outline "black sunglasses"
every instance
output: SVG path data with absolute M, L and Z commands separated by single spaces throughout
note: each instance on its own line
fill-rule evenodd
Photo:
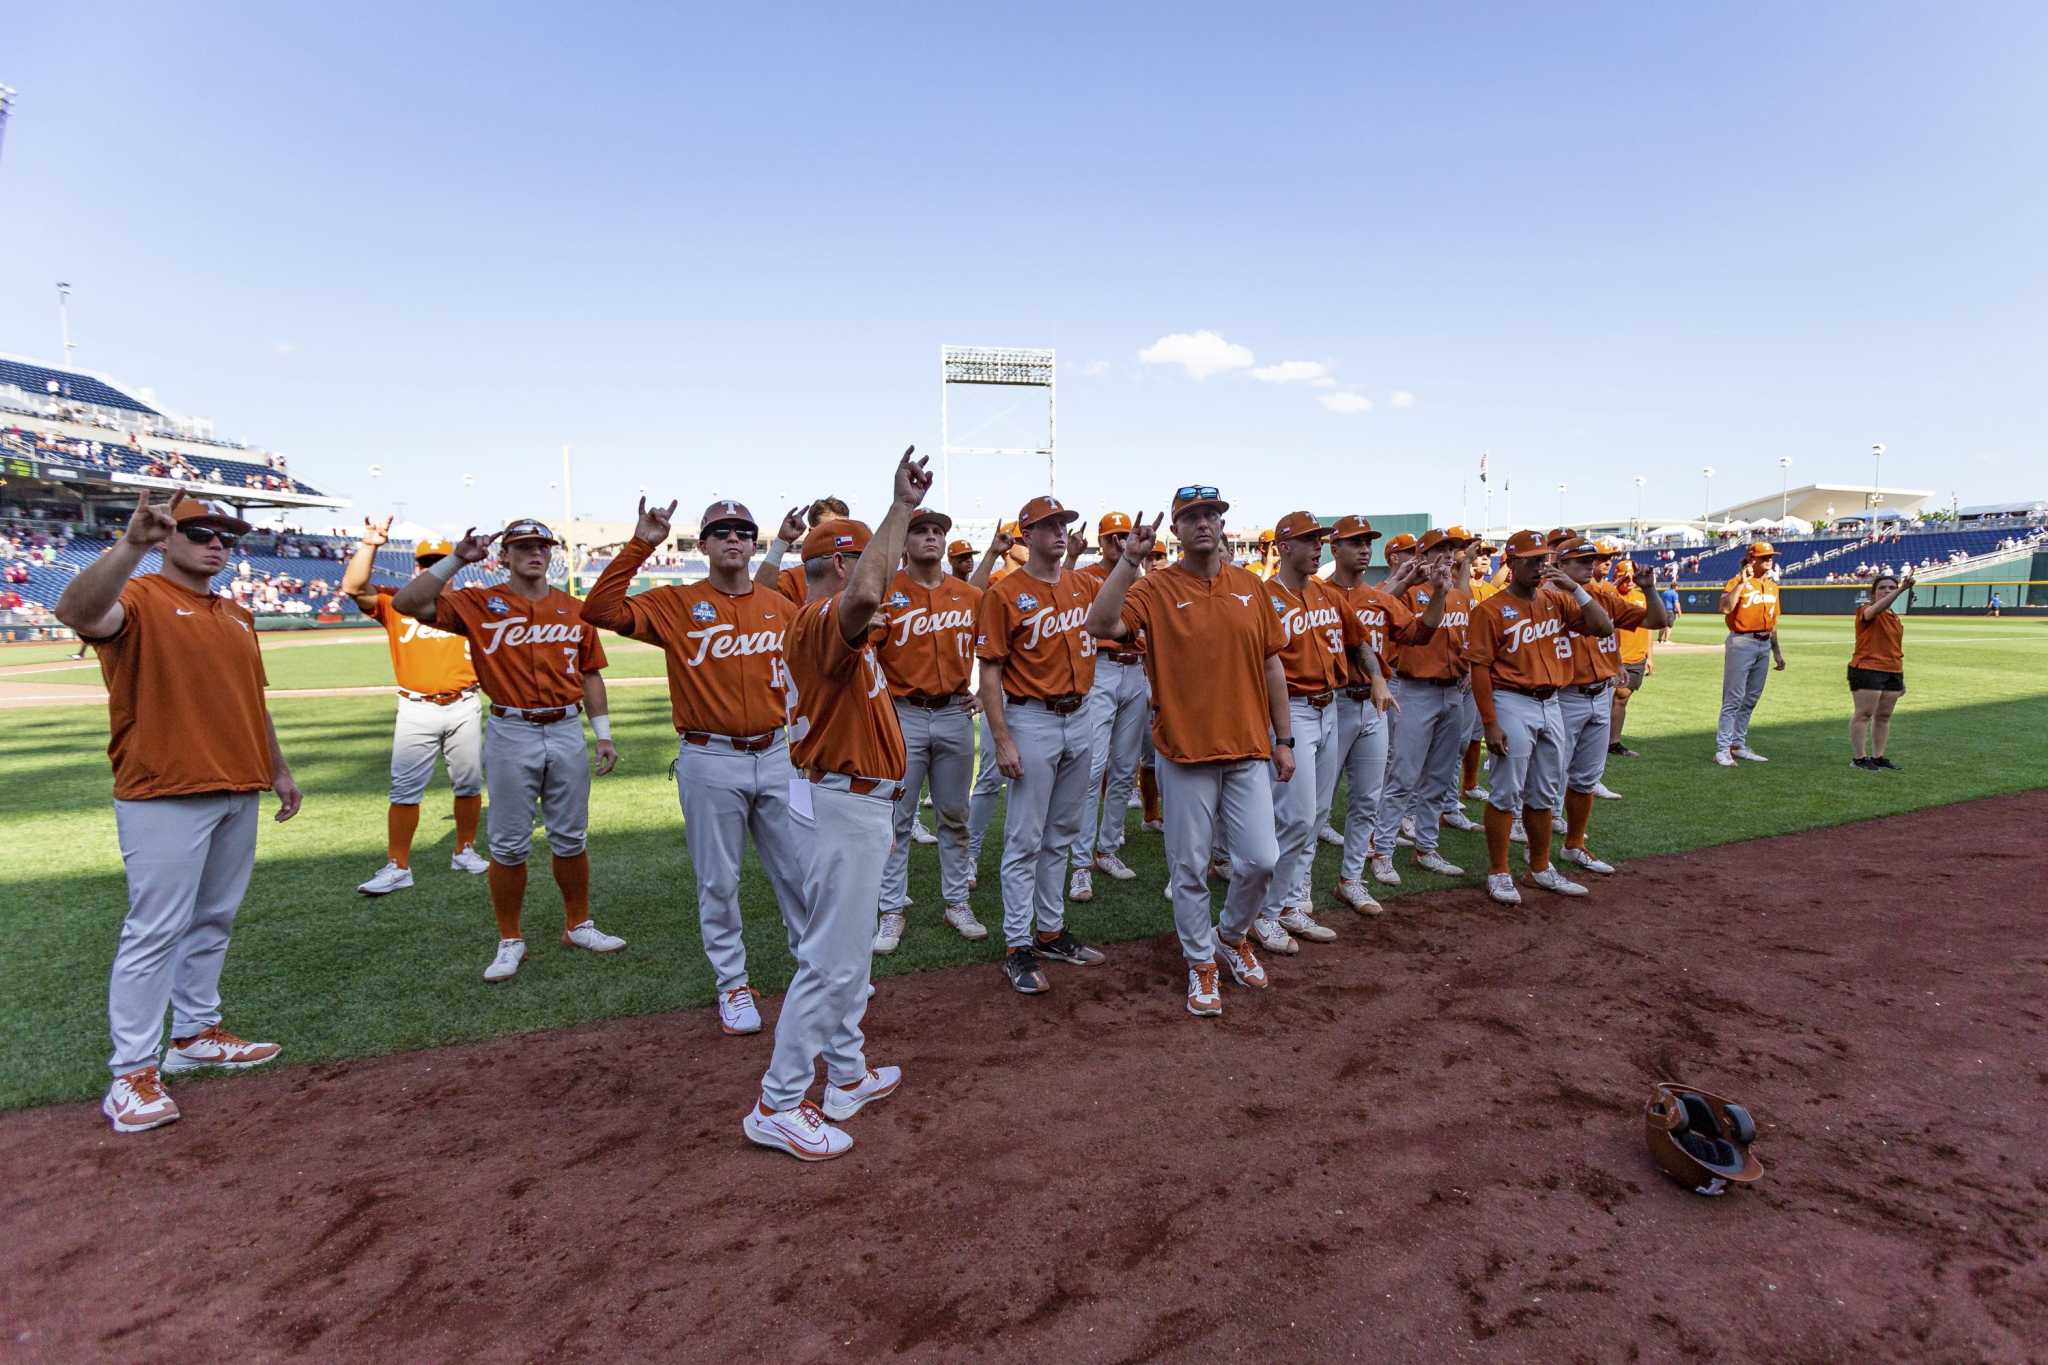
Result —
M 1220 496 L 1219 490 L 1216 486 L 1198 485 L 1190 485 L 1178 489 L 1175 495 L 1176 501 L 1194 498 L 1216 498 Z
M 236 547 L 239 537 L 208 526 L 189 525 L 178 528 L 187 540 L 197 545 L 206 545 L 218 539 L 224 549 L 231 550 Z
M 742 523 L 724 522 L 704 528 L 700 534 L 700 541 L 723 537 L 746 540 L 757 539 L 758 533 L 755 528 Z

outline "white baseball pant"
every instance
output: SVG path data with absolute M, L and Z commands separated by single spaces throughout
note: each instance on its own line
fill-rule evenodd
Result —
M 711 735 L 705 746 L 679 739 L 675 772 L 688 852 L 697 883 L 697 906 L 702 944 L 721 993 L 748 983 L 739 892 L 743 855 L 749 833 L 777 899 L 793 953 L 803 918 L 803 849 L 789 815 L 790 783 L 794 775 L 784 737 L 778 734 L 772 747 L 752 753 L 734 750 L 728 737 Z

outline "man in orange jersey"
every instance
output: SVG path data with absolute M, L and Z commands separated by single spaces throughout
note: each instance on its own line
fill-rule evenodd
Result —
M 979 725 L 979 750 L 976 777 L 970 796 L 969 833 L 970 888 L 977 882 L 981 851 L 1006 779 L 995 761 L 995 746 L 985 710 Z M 1015 569 L 1028 555 L 1028 547 L 1022 543 L 1020 527 L 1013 520 L 1000 525 L 981 561 L 969 579 L 972 584 L 983 591 Z
M 973 546 L 965 540 L 955 540 L 948 545 L 946 553 L 948 568 L 952 576 L 964 582 L 972 577 L 977 561 Z
M 1399 884 L 1391 856 L 1398 835 L 1413 839 L 1417 867 L 1445 876 L 1462 875 L 1462 870 L 1439 853 L 1440 815 L 1455 792 L 1465 728 L 1464 705 L 1467 671 L 1463 649 L 1471 604 L 1458 571 L 1457 553 L 1464 545 L 1433 529 L 1418 539 L 1415 551 L 1429 575 L 1427 582 L 1407 588 L 1402 600 L 1412 613 L 1420 614 L 1441 597 L 1442 613 L 1439 627 L 1423 645 L 1398 644 L 1393 692 L 1400 712 L 1392 740 L 1392 757 L 1374 828 L 1373 878 L 1385 884 Z
M 674 770 L 696 889 L 701 941 L 714 972 L 721 1028 L 727 1036 L 759 1033 L 762 1023 L 748 974 L 739 894 L 742 860 L 749 834 L 776 895 L 792 950 L 802 924 L 801 852 L 788 813 L 791 767 L 784 735 L 785 683 L 782 644 L 797 604 L 749 578 L 749 564 L 757 549 L 758 527 L 749 509 L 732 499 L 713 502 L 700 517 L 699 544 L 709 563 L 709 577 L 694 584 L 661 586 L 631 597 L 627 592 L 642 563 L 670 539 L 674 504 L 650 508 L 642 496 L 634 536 L 613 558 L 582 605 L 585 622 L 660 646 L 665 652 L 673 724 L 680 738 Z
M 1271 985 L 1249 936 L 1269 891 L 1279 853 L 1273 813 L 1273 787 L 1295 779 L 1294 744 L 1280 625 L 1259 578 L 1229 562 L 1223 517 L 1229 506 L 1213 485 L 1178 488 L 1173 499 L 1173 526 L 1182 550 L 1180 560 L 1139 577 L 1137 566 L 1149 555 L 1162 517 L 1136 519 L 1124 554 L 1090 607 L 1085 627 L 1098 642 L 1122 642 L 1142 633 L 1155 706 L 1153 732 L 1163 803 L 1175 925 L 1188 969 L 1187 1009 L 1199 1017 L 1221 1015 L 1217 951 L 1238 984 L 1257 990 Z M 1207 874 L 1219 832 L 1229 851 L 1231 874 L 1220 923 L 1212 923 Z
M 1573 673 L 1558 698 L 1564 738 L 1566 839 L 1562 857 L 1566 863 L 1604 876 L 1613 873 L 1613 866 L 1593 854 L 1586 843 L 1594 798 L 1602 793 L 1612 715 L 1611 691 L 1620 672 L 1618 635 L 1622 629 L 1660 629 L 1663 619 L 1661 602 L 1652 608 L 1645 599 L 1631 602 L 1600 576 L 1602 566 L 1611 561 L 1611 547 L 1577 538 L 1553 550 L 1554 559 L 1569 580 L 1592 595 L 1612 624 L 1606 635 L 1573 634 Z
M 1123 646 L 1096 651 L 1094 683 L 1088 702 L 1091 737 L 1091 773 L 1082 811 L 1080 834 L 1073 847 L 1069 899 L 1085 902 L 1093 899 L 1092 875 L 1097 870 L 1118 881 L 1132 880 L 1136 874 L 1119 857 L 1124 842 L 1126 813 L 1150 720 L 1150 691 L 1143 669 L 1142 640 L 1129 640 Z M 1109 512 L 1099 522 L 1101 558 L 1077 571 L 1100 587 L 1120 559 L 1131 528 L 1131 518 L 1120 512 Z
M 805 600 L 806 580 L 801 563 L 783 569 L 780 562 L 788 551 L 798 548 L 809 530 L 829 518 L 845 518 L 850 516 L 848 504 L 843 500 L 829 495 L 816 500 L 807 507 L 794 507 L 788 510 L 774 539 L 769 543 L 754 577 L 758 585 L 773 590 L 794 603 L 800 604 Z
M 130 902 L 114 954 L 108 997 L 112 1079 L 101 1108 L 116 1133 L 132 1134 L 175 1122 L 181 1111 L 163 1087 L 162 1076 L 197 1069 L 239 1069 L 267 1063 L 281 1052 L 277 1044 L 245 1041 L 221 1028 L 220 976 L 234 920 L 253 870 L 259 791 L 273 789 L 280 800 L 276 821 L 291 819 L 302 800 L 280 748 L 264 697 L 265 673 L 249 613 L 208 589 L 248 525 L 225 505 L 176 497 L 156 504 L 143 492 L 123 536 L 68 583 L 56 603 L 55 616 L 95 648 L 108 693 L 115 816 Z M 130 577 L 151 549 L 162 550 L 158 573 Z M 165 1006 L 172 1010 L 171 1045 L 164 1050 Z
M 475 672 L 470 662 L 467 639 L 405 617 L 390 608 L 395 590 L 369 586 L 377 550 L 387 543 L 391 517 L 380 523 L 365 521 L 365 532 L 343 573 L 339 590 L 386 630 L 399 699 L 391 760 L 391 778 L 387 827 L 387 865 L 357 888 L 365 895 L 382 895 L 415 885 L 409 861 L 421 803 L 438 755 L 444 759 L 454 793 L 456 844 L 450 868 L 475 874 L 485 874 L 489 865 L 474 849 L 482 803 L 482 721 Z M 414 552 L 416 571 L 423 571 L 452 551 L 447 541 L 419 541 Z
M 1464 808 L 1465 793 L 1476 790 L 1485 734 L 1467 683 L 1458 688 L 1457 705 L 1463 724 L 1453 775 L 1445 787 L 1438 820 L 1443 827 L 1477 833 L 1481 826 L 1470 818 Z M 1483 586 L 1490 596 L 1492 588 L 1474 580 L 1473 567 L 1477 554 L 1477 539 L 1461 526 L 1452 525 L 1441 532 L 1441 542 L 1452 559 L 1451 585 L 1462 588 L 1468 607 L 1480 600 L 1476 594 Z
M 876 619 L 885 629 L 878 651 L 906 749 L 905 795 L 894 807 L 893 844 L 882 876 L 874 953 L 893 953 L 901 942 L 909 906 L 908 859 L 919 792 L 929 779 L 937 828 L 943 921 L 969 942 L 988 937 L 969 904 L 968 801 L 974 758 L 974 701 L 969 692 L 978 606 L 983 593 L 964 578 L 944 572 L 941 557 L 952 519 L 940 511 L 920 507 L 909 519 L 901 571 L 896 572 Z
M 562 945 L 604 954 L 623 948 L 624 940 L 602 932 L 590 916 L 587 835 L 591 759 L 584 745 L 580 715 L 587 709 L 597 741 L 596 773 L 606 775 L 617 765 L 602 671 L 607 661 L 595 628 L 582 619 L 582 602 L 547 583 L 550 553 L 559 542 L 538 520 L 518 519 L 493 536 L 478 537 L 472 527 L 450 553 L 402 587 L 392 600 L 392 610 L 469 638 L 473 663 L 491 707 L 484 748 L 488 789 L 489 886 L 499 933 L 499 945 L 483 979 L 495 982 L 513 977 L 527 952 L 520 929 L 535 806 L 538 801 L 553 856 L 551 867 L 565 906 Z M 464 565 L 483 561 L 496 541 L 509 578 L 501 584 L 453 589 L 448 584 Z
M 1076 938 L 1064 925 L 1064 875 L 1067 853 L 1078 837 L 1091 769 L 1091 718 L 1086 708 L 1094 677 L 1096 644 L 1083 625 L 1098 587 L 1096 579 L 1063 567 L 1074 512 L 1048 495 L 1027 502 L 1017 520 L 1029 555 L 1023 568 L 993 584 L 980 601 L 975 652 L 980 663 L 980 699 L 993 739 L 998 768 L 1008 780 L 1001 872 L 1006 979 L 1015 991 L 1032 995 L 1049 989 L 1042 958 L 1083 966 L 1101 963 L 1104 955 Z
M 1620 673 L 1616 680 L 1612 710 L 1609 755 L 1632 758 L 1641 756 L 1623 742 L 1623 735 L 1628 701 L 1644 686 L 1650 671 L 1653 632 L 1645 628 L 1618 629 Z M 1622 556 L 1614 564 L 1614 585 L 1624 600 L 1647 607 L 1654 586 L 1647 592 L 1639 580 L 1632 560 Z M 1659 638 L 1668 633 L 1670 618 L 1667 611 L 1664 616 L 1665 624 L 1654 633 Z M 1660 607 L 1664 604 L 1661 594 L 1657 594 Z
M 862 1028 L 871 969 L 875 909 L 895 818 L 891 805 L 904 798 L 905 749 L 884 670 L 873 644 L 878 613 L 904 546 L 909 520 L 933 481 L 924 464 L 907 449 L 893 472 L 890 510 L 873 534 L 859 521 L 826 519 L 805 536 L 801 553 L 807 580 L 806 604 L 785 639 L 787 715 L 793 764 L 792 814 L 807 852 L 803 882 L 806 917 L 759 1099 L 742 1119 L 747 1139 L 806 1161 L 832 1159 L 851 1149 L 853 1137 L 835 1125 L 894 1092 L 903 1079 L 899 1067 L 869 1067 Z M 822 1055 L 827 1077 L 822 1109 L 807 1098 Z
M 1518 811 L 1528 832 L 1529 884 L 1560 894 L 1582 897 L 1586 891 L 1550 864 L 1552 825 L 1564 778 L 1563 721 L 1557 695 L 1573 676 L 1573 630 L 1597 637 L 1611 633 L 1612 626 L 1598 600 L 1550 562 L 1551 545 L 1535 531 L 1520 531 L 1505 545 L 1511 575 L 1507 587 L 1474 609 L 1466 643 L 1473 691 L 1494 760 L 1484 821 L 1489 858 L 1488 893 L 1496 902 L 1517 906 L 1522 900 L 1509 867 L 1512 828 Z
M 1725 584 L 1718 603 L 1729 632 L 1724 648 L 1723 692 L 1716 738 L 1715 763 L 1731 768 L 1739 758 L 1762 763 L 1767 760 L 1746 745 L 1750 721 L 1772 669 L 1783 670 L 1786 664 L 1777 633 L 1780 600 L 1778 583 L 1770 571 L 1776 551 L 1770 544 L 1760 541 L 1752 544 L 1738 573 Z

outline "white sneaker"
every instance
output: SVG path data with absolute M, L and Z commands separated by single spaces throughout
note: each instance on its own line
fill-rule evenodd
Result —
M 1582 897 L 1588 894 L 1587 888 L 1566 878 L 1554 865 L 1539 871 L 1531 871 L 1528 875 L 1528 880 L 1531 885 L 1567 896 Z
M 1213 961 L 1189 967 L 1188 976 L 1187 1010 L 1199 1017 L 1220 1016 L 1223 1011 L 1217 965 Z
M 870 1067 L 862 1079 L 851 1087 L 842 1087 L 835 1083 L 828 1083 L 824 1093 L 823 1111 L 827 1118 L 836 1122 L 850 1118 L 869 1103 L 887 1097 L 900 1086 L 902 1075 L 900 1068 L 892 1066 Z
M 1345 841 L 1345 836 L 1329 824 L 1325 824 L 1319 832 L 1318 837 L 1321 842 L 1329 845 L 1341 847 Z
M 174 1039 L 163 1060 L 162 1072 L 166 1075 L 203 1069 L 244 1069 L 264 1064 L 276 1058 L 282 1049 L 275 1043 L 247 1041 L 229 1033 L 216 1025 L 180 1042 Z
M 1737 762 L 1729 750 L 1717 750 L 1714 757 L 1714 762 L 1718 765 L 1724 767 L 1735 767 Z
M 1146 820 L 1141 822 L 1141 831 L 1163 834 L 1164 828 L 1163 818 L 1156 820 Z
M 1615 870 L 1613 865 L 1592 855 L 1587 849 L 1566 847 L 1560 855 L 1564 861 L 1588 871 L 1603 875 L 1612 875 Z
M 595 924 L 594 919 L 587 918 L 572 929 L 564 932 L 562 936 L 563 946 L 580 948 L 599 954 L 611 953 L 626 946 L 624 939 L 603 932 Z
M 877 931 L 872 942 L 872 952 L 877 955 L 891 955 L 899 946 L 906 927 L 906 917 L 902 911 L 891 911 L 880 914 Z
M 913 820 L 913 827 L 910 833 L 912 843 L 918 845 L 932 845 L 937 843 L 936 835 L 926 826 L 922 820 Z
M 473 847 L 466 847 L 457 850 L 451 857 L 450 869 L 480 875 L 487 873 L 490 865 L 488 860 L 479 855 Z
M 1599 799 L 1614 800 L 1622 799 L 1621 794 L 1610 789 L 1602 782 L 1597 782 L 1592 790 L 1592 795 Z
M 502 939 L 492 962 L 485 970 L 483 976 L 486 981 L 500 981 L 508 979 L 515 975 L 525 955 L 526 950 L 522 939 Z
M 963 939 L 970 941 L 981 941 L 988 937 L 988 929 L 978 921 L 970 905 L 962 903 L 946 907 L 943 913 L 944 922 L 955 929 Z
M 753 993 L 748 986 L 742 986 L 718 994 L 718 1007 L 722 1032 L 728 1035 L 742 1035 L 758 1033 L 762 1028 L 762 1022 Z
M 358 891 L 366 895 L 381 896 L 397 890 L 414 886 L 414 879 L 409 869 L 399 867 L 394 861 L 388 863 L 370 878 L 358 886 Z
M 1299 952 L 1299 945 L 1282 926 L 1278 919 L 1261 914 L 1253 920 L 1252 935 L 1257 939 L 1259 946 L 1270 952 L 1281 955 L 1291 955 Z
M 817 1107 L 807 1100 L 792 1110 L 772 1111 L 759 1102 L 749 1110 L 743 1121 L 743 1131 L 748 1139 L 759 1145 L 783 1151 L 801 1160 L 811 1162 L 828 1160 L 844 1155 L 854 1145 L 852 1136 L 828 1123 Z
M 1077 868 L 1073 870 L 1068 891 L 1068 899 L 1078 902 L 1092 901 L 1094 897 L 1091 871 L 1087 868 Z
M 1743 760 L 1762 763 L 1769 761 L 1766 757 L 1744 746 L 1739 745 L 1733 747 L 1730 751 L 1735 758 Z
M 1269 988 L 1270 982 L 1265 970 L 1254 952 L 1249 938 L 1236 944 L 1231 944 L 1218 938 L 1219 956 L 1238 984 L 1255 989 Z
M 1370 862 L 1371 875 L 1374 880 L 1384 885 L 1401 885 L 1401 877 L 1395 869 L 1390 855 L 1375 855 Z
M 1134 879 L 1138 875 L 1113 852 L 1099 852 L 1094 860 L 1094 868 L 1115 880 L 1126 881 Z
M 1361 914 L 1381 914 L 1384 908 L 1370 893 L 1361 880 L 1339 880 L 1336 890 L 1337 899 Z
M 1466 815 L 1462 809 L 1445 812 L 1440 821 L 1444 827 L 1464 832 L 1480 831 L 1484 827 Z
M 1406 846 L 1413 847 L 1417 839 L 1413 817 L 1407 817 L 1402 820 L 1398 827 L 1395 842 L 1397 847 Z
M 1126 810 L 1142 810 L 1143 806 L 1142 795 L 1134 791 L 1127 797 Z
M 1485 802 L 1490 795 L 1486 788 L 1472 788 L 1461 793 L 1461 798 L 1466 801 Z
M 1516 886 L 1512 874 L 1489 874 L 1487 878 L 1487 892 L 1494 901 L 1507 905 L 1522 905 L 1522 899 Z
M 1512 823 L 1510 835 L 1511 843 L 1527 845 L 1528 841 L 1527 831 L 1522 819 L 1518 814 Z
M 1415 859 L 1417 867 L 1439 875 L 1453 877 L 1463 875 L 1463 869 L 1447 860 L 1435 849 L 1420 852 Z
M 1280 926 L 1298 939 L 1319 942 L 1335 941 L 1337 932 L 1319 923 L 1303 907 L 1291 906 L 1284 910 L 1279 920 Z
M 103 1100 L 102 1110 L 116 1133 L 133 1134 L 173 1123 L 181 1117 L 178 1107 L 163 1087 L 156 1067 L 143 1067 L 113 1080 Z

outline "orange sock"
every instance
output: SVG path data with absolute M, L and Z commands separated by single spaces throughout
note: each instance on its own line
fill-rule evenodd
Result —
M 1529 865 L 1532 871 L 1541 871 L 1550 867 L 1551 842 L 1554 831 L 1554 812 L 1548 809 L 1525 808 L 1523 817 L 1528 849 Z
M 1510 873 L 1509 863 L 1513 817 L 1511 812 L 1500 810 L 1489 802 L 1484 806 L 1483 821 L 1492 874 L 1502 875 Z
M 1461 792 L 1475 790 L 1477 786 L 1483 749 L 1483 745 L 1479 740 L 1467 743 L 1463 754 Z
M 412 867 L 412 832 L 420 827 L 420 808 L 416 806 L 394 806 L 384 817 L 384 855 L 402 867 Z
M 1594 800 L 1592 793 L 1568 790 L 1565 797 L 1565 808 L 1567 824 L 1565 843 L 1566 848 L 1584 849 Z
M 563 898 L 565 927 L 572 929 L 591 917 L 589 910 L 589 860 L 587 851 L 570 857 L 553 856 L 552 871 Z
M 1138 771 L 1138 779 L 1144 818 L 1148 823 L 1161 819 L 1160 793 L 1155 770 L 1149 765 L 1141 765 Z
M 520 928 L 523 899 L 529 872 L 525 864 L 510 866 L 492 860 L 489 866 L 487 880 L 501 939 L 516 939 L 522 937 Z
M 454 799 L 454 812 L 458 844 L 458 850 L 472 848 L 476 841 L 482 804 L 481 794 L 466 795 L 457 795 Z

